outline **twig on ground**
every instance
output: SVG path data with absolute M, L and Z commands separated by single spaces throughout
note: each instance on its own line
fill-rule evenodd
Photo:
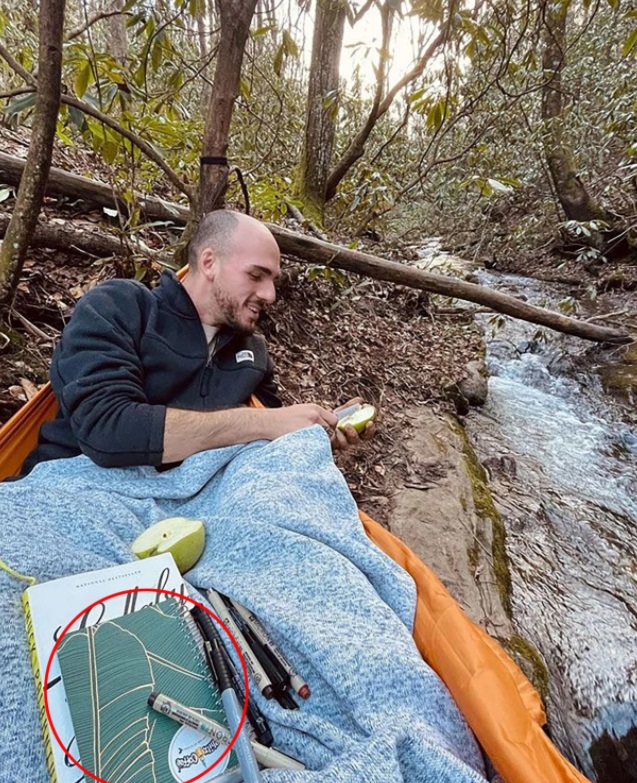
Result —
M 625 310 L 621 310 L 609 313 L 601 314 L 597 315 L 584 319 L 587 322 L 606 320 L 616 316 L 624 315 L 628 314 L 628 310 L 624 309 Z
M 10 312 L 15 315 L 29 333 L 38 338 L 51 342 L 55 337 L 47 334 L 21 314 L 14 309 Z

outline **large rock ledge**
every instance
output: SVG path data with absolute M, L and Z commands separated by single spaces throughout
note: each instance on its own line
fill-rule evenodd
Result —
M 452 416 L 441 416 L 424 407 L 414 407 L 406 411 L 413 427 L 406 444 L 410 476 L 394 494 L 389 523 L 390 530 L 404 541 L 434 571 L 471 618 L 502 643 L 544 697 L 548 683 L 547 669 L 540 655 L 531 644 L 516 633 L 510 617 L 510 579 L 505 545 L 506 531 L 491 497 L 484 471 L 472 448 L 462 425 Z

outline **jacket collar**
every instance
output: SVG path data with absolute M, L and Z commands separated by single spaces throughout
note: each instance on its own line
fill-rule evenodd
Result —
M 160 299 L 162 305 L 176 314 L 181 318 L 197 322 L 201 327 L 201 321 L 197 310 L 187 291 L 172 270 L 167 270 L 161 274 L 160 285 L 154 289 L 155 295 Z M 222 326 L 219 330 L 217 341 L 217 351 L 237 336 L 238 332 L 230 327 Z M 201 330 L 203 335 L 203 326 Z
M 176 274 L 172 270 L 168 270 L 161 274 L 160 283 L 154 290 L 155 295 L 159 298 L 164 306 L 184 318 L 200 321 L 196 307 L 185 288 L 177 278 Z

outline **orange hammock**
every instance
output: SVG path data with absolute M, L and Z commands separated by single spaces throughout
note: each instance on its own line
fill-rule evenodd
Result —
M 564 758 L 544 733 L 545 713 L 539 696 L 525 676 L 500 645 L 469 619 L 433 572 L 401 541 L 361 511 L 361 520 L 370 539 L 413 577 L 417 587 L 417 609 L 413 635 L 419 651 L 445 683 L 485 751 L 506 783 L 588 783 L 587 779 Z M 0 429 L 0 480 L 18 473 L 24 460 L 36 443 L 41 424 L 55 416 L 58 405 L 48 383 Z

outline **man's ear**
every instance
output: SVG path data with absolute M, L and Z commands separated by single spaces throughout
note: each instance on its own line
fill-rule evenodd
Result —
M 217 272 L 218 260 L 212 248 L 205 248 L 201 253 L 198 260 L 198 269 L 208 280 L 213 280 Z

